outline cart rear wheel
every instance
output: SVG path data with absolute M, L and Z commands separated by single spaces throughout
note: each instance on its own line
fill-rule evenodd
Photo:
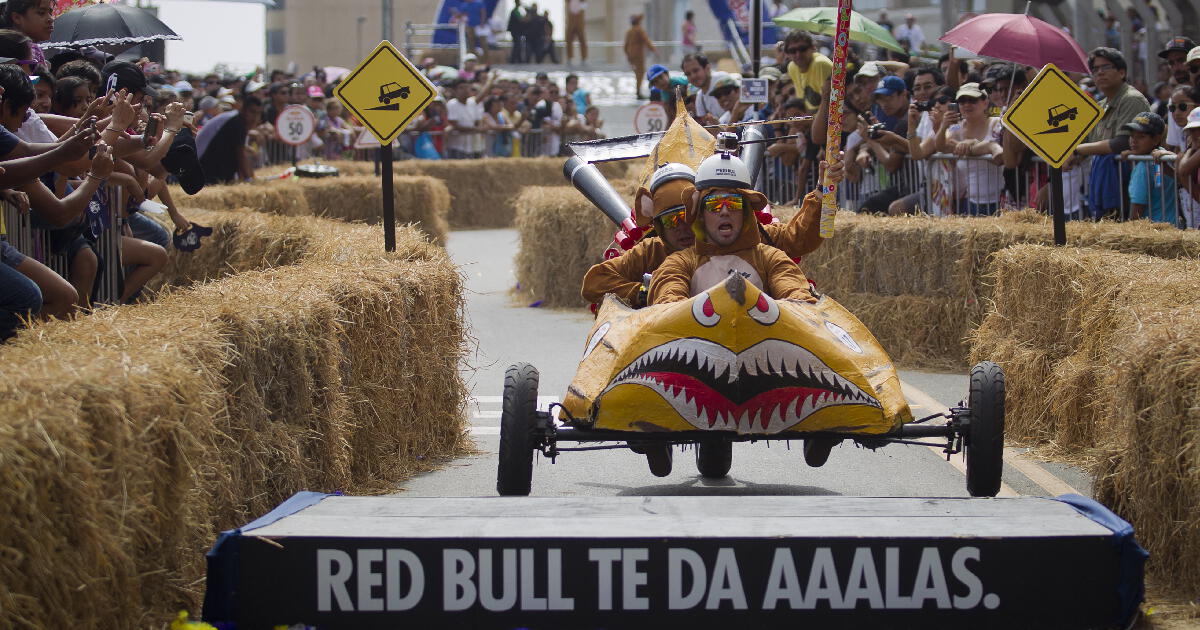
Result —
M 821 467 L 826 463 L 833 448 L 841 442 L 841 439 L 835 438 L 814 437 L 814 438 L 805 438 L 803 451 L 805 462 L 812 467 Z
M 649 444 L 644 446 L 646 458 L 651 472 L 655 477 L 668 477 L 672 471 L 673 465 L 673 449 L 671 444 Z
M 701 441 L 697 447 L 696 463 L 698 471 L 702 477 L 712 479 L 719 479 L 727 476 L 731 467 L 732 459 L 732 442 L 724 439 L 711 439 Z
M 503 496 L 526 496 L 530 493 L 533 461 L 535 417 L 539 379 L 539 372 L 532 364 L 520 363 L 509 367 L 505 375 L 497 476 L 497 492 Z
M 1005 408 L 1005 376 L 1000 366 L 992 362 L 985 361 L 977 364 L 971 370 L 968 404 L 970 417 L 967 433 L 964 437 L 967 484 L 969 494 L 976 497 L 995 496 L 999 491 L 1002 479 Z

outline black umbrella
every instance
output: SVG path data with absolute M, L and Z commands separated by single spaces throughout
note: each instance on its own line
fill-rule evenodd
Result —
M 133 6 L 101 3 L 67 11 L 55 20 L 51 40 L 40 45 L 44 48 L 54 48 L 95 46 L 102 49 L 124 49 L 138 44 L 160 40 L 176 40 L 183 39 L 150 12 Z

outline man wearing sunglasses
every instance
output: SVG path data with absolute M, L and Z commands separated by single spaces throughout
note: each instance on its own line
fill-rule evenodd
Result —
M 646 295 L 643 280 L 645 274 L 654 272 L 671 253 L 694 246 L 695 236 L 686 211 L 695 203 L 693 199 L 695 175 L 691 168 L 682 164 L 672 163 L 661 166 L 651 178 L 649 190 L 642 188 L 634 195 L 638 224 L 650 222 L 656 235 L 647 237 L 626 253 L 593 266 L 584 277 L 582 295 L 588 302 L 599 303 L 607 293 L 613 293 L 635 307 L 645 306 Z M 781 250 L 796 262 L 819 247 L 822 242 L 818 231 L 821 202 L 819 191 L 813 190 L 806 195 L 802 206 L 788 222 L 759 226 L 762 241 Z M 842 181 L 844 172 L 842 161 L 838 160 L 828 173 L 835 186 Z
M 821 90 L 832 74 L 832 62 L 828 57 L 816 51 L 813 38 L 808 32 L 797 30 L 788 34 L 784 44 L 784 50 L 790 60 L 786 69 L 795 87 L 797 96 L 805 102 L 806 113 L 814 113 L 821 104 Z
M 651 281 L 648 299 L 651 304 L 667 303 L 685 300 L 721 282 L 731 273 L 737 273 L 775 299 L 801 299 L 815 302 L 809 283 L 799 267 L 783 251 L 762 242 L 754 214 L 768 206 L 765 195 L 751 188 L 749 170 L 739 158 L 726 151 L 705 159 L 698 170 L 693 204 L 688 206 L 685 220 L 692 225 L 696 240 L 692 247 L 673 253 L 662 262 Z
M 1127 66 L 1124 56 L 1116 49 L 1101 47 L 1090 52 L 1088 61 L 1096 87 L 1104 95 L 1099 104 L 1103 111 L 1102 117 L 1085 142 L 1076 148 L 1075 153 L 1080 156 L 1095 156 L 1091 163 L 1087 197 L 1090 212 L 1095 220 L 1104 217 L 1118 218 L 1120 208 L 1128 208 L 1128 203 L 1122 203 L 1122 198 L 1127 195 L 1130 166 L 1127 162 L 1118 164 L 1113 156 L 1129 148 L 1129 134 L 1122 129 L 1137 115 L 1150 109 L 1149 101 L 1126 81 Z

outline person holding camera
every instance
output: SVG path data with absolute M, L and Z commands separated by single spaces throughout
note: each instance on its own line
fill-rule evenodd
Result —
M 960 180 L 965 178 L 967 183 L 965 214 L 973 216 L 996 214 L 999 206 L 998 201 L 1003 184 L 1001 135 L 1002 127 L 1000 118 L 988 116 L 988 100 L 986 92 L 976 83 L 966 83 L 959 88 L 949 111 L 943 118 L 937 134 L 937 144 L 939 152 L 952 153 L 959 158 L 955 165 Z M 986 156 L 987 160 L 973 159 Z
M 903 168 L 908 149 L 907 134 L 908 122 L 906 114 L 910 103 L 910 93 L 904 80 L 896 76 L 886 76 L 875 91 L 875 101 L 887 118 L 881 121 L 865 111 L 859 117 L 858 128 L 847 142 L 848 151 L 851 155 L 847 168 L 850 179 L 860 181 L 869 177 L 878 177 L 877 190 L 859 204 L 859 211 L 877 214 L 885 214 L 892 203 L 912 192 L 915 184 L 911 169 Z M 869 185 L 864 189 L 872 190 Z

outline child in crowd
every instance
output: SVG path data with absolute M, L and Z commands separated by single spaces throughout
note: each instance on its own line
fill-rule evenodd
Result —
M 1121 129 L 1129 131 L 1130 148 L 1122 152 L 1122 156 L 1135 155 L 1154 156 L 1154 162 L 1139 161 L 1134 164 L 1128 189 L 1131 206 L 1131 219 L 1149 218 L 1152 222 L 1177 223 L 1176 188 L 1172 173 L 1158 159 L 1167 152 L 1159 147 L 1166 127 L 1162 118 L 1150 111 L 1135 116 L 1131 122 L 1124 125 Z

